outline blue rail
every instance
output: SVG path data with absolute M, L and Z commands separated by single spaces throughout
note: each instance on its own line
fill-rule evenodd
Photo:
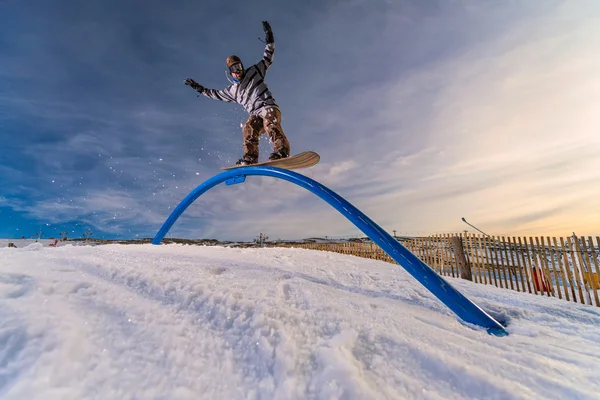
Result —
M 498 336 L 504 336 L 508 334 L 501 324 L 454 288 L 427 265 L 373 221 L 359 210 L 343 198 L 323 185 L 305 176 L 293 171 L 267 166 L 250 166 L 223 172 L 205 181 L 186 196 L 174 210 L 164 223 L 152 241 L 155 245 L 159 244 L 182 213 L 200 196 L 208 190 L 224 181 L 229 185 L 245 182 L 246 176 L 269 176 L 282 179 L 298 185 L 312 192 L 336 209 L 379 246 L 393 259 L 431 292 L 465 322 L 486 328 L 489 333 Z

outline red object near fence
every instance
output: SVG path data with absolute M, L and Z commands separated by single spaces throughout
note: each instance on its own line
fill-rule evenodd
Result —
M 550 284 L 543 274 L 538 269 L 534 267 L 533 270 L 533 282 L 537 291 L 544 292 L 548 292 L 548 288 Z

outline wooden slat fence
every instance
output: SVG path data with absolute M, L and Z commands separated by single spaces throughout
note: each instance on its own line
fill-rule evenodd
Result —
M 573 236 L 565 238 L 547 237 L 521 237 L 487 236 L 479 234 L 441 234 L 433 236 L 397 239 L 407 248 L 441 275 L 459 278 L 461 274 L 457 262 L 457 252 L 464 252 L 473 282 L 521 292 L 530 293 L 600 307 L 599 291 L 600 261 L 600 237 L 579 237 Z M 395 263 L 378 245 L 367 242 L 344 242 L 342 243 L 321 243 L 279 244 L 277 246 L 294 247 L 334 252 Z M 459 238 L 460 247 L 453 245 L 458 241 L 452 237 Z

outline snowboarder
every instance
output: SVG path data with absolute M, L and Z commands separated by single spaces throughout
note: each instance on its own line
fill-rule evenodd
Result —
M 266 132 L 272 144 L 273 150 L 268 160 L 275 160 L 290 157 L 290 145 L 281 126 L 281 112 L 274 98 L 268 88 L 264 80 L 267 71 L 273 62 L 274 50 L 274 37 L 270 25 L 267 21 L 262 21 L 263 26 L 266 36 L 266 44 L 262 61 L 245 69 L 240 57 L 233 55 L 226 58 L 226 66 L 234 82 L 223 90 L 207 89 L 190 78 L 184 79 L 184 84 L 191 87 L 199 93 L 216 100 L 239 103 L 250 114 L 248 119 L 242 127 L 244 156 L 237 161 L 236 165 L 240 166 L 258 163 L 259 155 L 259 136 Z

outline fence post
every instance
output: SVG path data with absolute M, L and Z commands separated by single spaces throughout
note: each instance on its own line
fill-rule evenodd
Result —
M 458 268 L 460 272 L 460 278 L 472 281 L 473 279 L 472 275 L 471 268 L 466 258 L 461 237 L 453 236 L 451 239 L 451 245 L 453 249 L 457 263 Z

